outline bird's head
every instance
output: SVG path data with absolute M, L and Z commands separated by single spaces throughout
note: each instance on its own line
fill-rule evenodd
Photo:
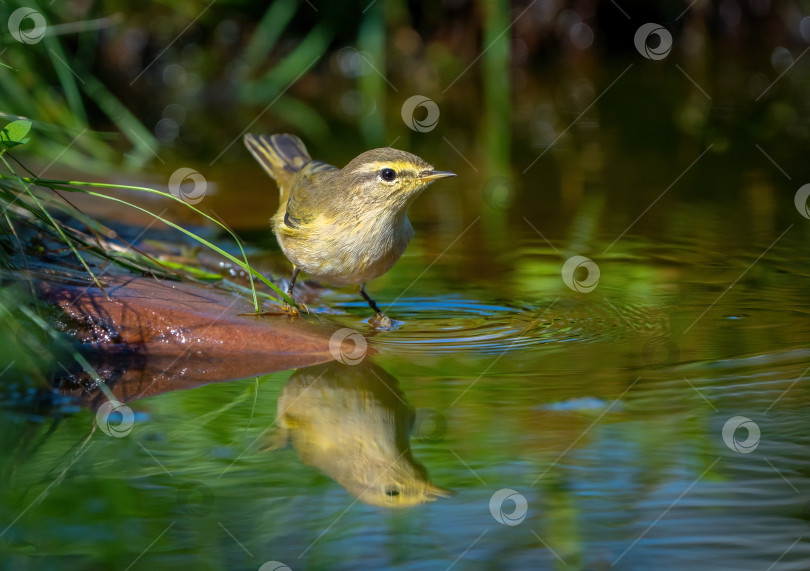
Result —
M 419 157 L 407 152 L 387 147 L 366 151 L 355 158 L 341 170 L 340 176 L 347 178 L 345 186 L 352 195 L 352 199 L 370 206 L 397 211 L 406 209 L 417 195 L 436 179 L 455 176 L 452 172 L 435 170 L 432 166 Z

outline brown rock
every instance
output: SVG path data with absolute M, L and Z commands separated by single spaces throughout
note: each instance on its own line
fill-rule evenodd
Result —
M 333 360 L 328 346 L 331 335 L 338 327 L 313 316 L 293 317 L 285 314 L 255 316 L 252 304 L 240 296 L 205 286 L 140 277 L 118 276 L 105 277 L 102 282 L 110 299 L 90 280 L 38 275 L 36 284 L 41 299 L 61 309 L 60 327 L 80 342 L 81 349 L 121 402 L 173 390 L 189 388 L 211 382 L 239 379 Z M 70 392 L 84 392 L 92 378 L 84 372 L 76 372 L 62 385 Z

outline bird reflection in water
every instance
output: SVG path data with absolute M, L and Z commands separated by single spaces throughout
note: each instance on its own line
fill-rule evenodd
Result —
M 299 369 L 293 374 L 284 387 L 278 401 L 277 429 L 271 448 L 279 448 L 291 442 L 303 463 L 314 467 L 330 477 L 363 502 L 384 507 L 404 507 L 433 501 L 438 497 L 447 497 L 450 493 L 430 483 L 425 467 L 412 456 L 409 439 L 416 414 L 399 389 L 397 380 L 381 368 L 366 360 L 356 366 L 335 362 Z

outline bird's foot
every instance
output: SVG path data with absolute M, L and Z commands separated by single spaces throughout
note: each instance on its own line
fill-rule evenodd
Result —
M 292 305 L 285 302 L 282 306 L 283 311 L 293 317 L 299 317 L 301 314 L 301 310 L 305 310 L 308 316 L 310 313 L 309 307 L 302 303 L 297 303 L 296 305 Z
M 285 303 L 279 306 L 277 305 L 268 306 L 268 309 L 265 310 L 258 313 L 241 313 L 237 315 L 246 316 L 277 316 L 288 315 L 292 317 L 296 317 L 300 316 L 299 308 L 304 309 L 309 316 L 309 309 L 306 305 L 299 303 L 296 307 Z
M 394 329 L 395 325 L 394 321 L 383 313 L 379 311 L 369 322 L 369 324 L 376 329 L 385 331 Z

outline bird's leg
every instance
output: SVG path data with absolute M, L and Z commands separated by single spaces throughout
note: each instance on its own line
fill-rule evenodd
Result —
M 392 320 L 381 311 L 374 300 L 369 296 L 365 289 L 366 284 L 364 283 L 360 287 L 360 292 L 371 308 L 371 309 L 375 311 L 377 323 L 384 328 L 391 328 L 393 324 Z
M 300 271 L 298 267 L 293 266 L 293 271 L 287 291 L 287 295 L 294 301 L 293 295 L 293 291 L 297 277 Z M 286 310 L 292 313 L 297 314 L 297 310 L 291 306 L 285 301 L 284 304 Z
M 360 288 L 360 292 L 363 297 L 367 302 L 371 308 L 374 310 L 378 317 L 384 317 L 383 312 L 379 308 L 376 303 L 368 294 L 365 290 L 366 285 L 367 284 L 363 283 Z
M 300 270 L 294 266 L 293 271 L 287 291 L 287 294 L 292 297 L 294 287 Z

